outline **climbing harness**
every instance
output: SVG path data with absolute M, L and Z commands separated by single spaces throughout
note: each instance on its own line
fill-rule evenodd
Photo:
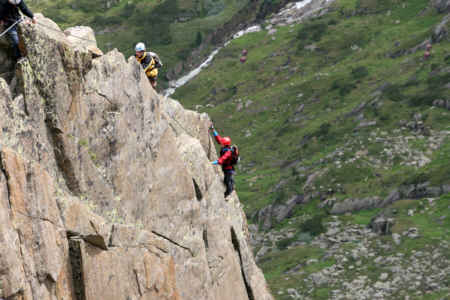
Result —
M 11 30 L 13 27 L 20 23 L 25 19 L 21 18 L 19 19 L 10 26 L 4 31 L 0 34 L 0 38 L 1 37 Z

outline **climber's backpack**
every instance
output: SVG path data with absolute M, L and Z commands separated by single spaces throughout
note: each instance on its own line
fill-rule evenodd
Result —
M 225 147 L 221 149 L 220 154 L 220 156 L 224 155 L 226 151 L 231 151 L 231 165 L 235 165 L 240 161 L 239 152 L 237 145 L 233 145 L 231 146 Z
M 232 165 L 233 165 L 237 164 L 240 160 L 239 154 L 239 150 L 237 145 L 233 145 L 231 146 L 232 156 Z

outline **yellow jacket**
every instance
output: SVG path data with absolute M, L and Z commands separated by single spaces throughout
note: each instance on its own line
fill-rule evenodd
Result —
M 157 62 L 153 56 L 149 53 L 147 52 L 140 58 L 139 59 L 136 55 L 136 60 L 141 64 L 144 69 L 144 71 L 148 77 L 152 79 L 156 79 L 157 75 L 158 75 Z

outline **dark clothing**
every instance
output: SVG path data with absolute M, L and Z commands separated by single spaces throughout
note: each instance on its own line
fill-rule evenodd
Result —
M 25 3 L 24 0 L 21 1 L 19 5 L 14 5 L 8 2 L 8 0 L 0 0 L 0 20 L 4 21 L 6 26 L 8 27 L 18 20 L 19 20 L 21 16 L 20 17 L 19 9 L 24 14 L 30 18 L 34 18 L 34 16 Z
M 19 10 L 28 17 L 33 19 L 34 17 L 33 13 L 29 9 L 23 0 L 17 6 L 12 4 L 7 0 L 0 0 L 0 20 L 4 22 L 5 29 L 12 25 L 21 18 Z M 13 50 L 13 55 L 15 59 L 19 59 L 21 57 L 21 53 L 19 47 L 19 39 L 17 31 L 17 25 L 9 30 L 7 34 L 9 39 L 11 42 Z
M 19 38 L 17 30 L 17 26 L 15 26 L 9 30 L 7 34 L 8 37 L 12 45 L 13 49 L 13 53 L 14 59 L 18 59 L 22 56 L 19 47 Z
M 224 170 L 224 183 L 226 187 L 226 191 L 224 195 L 226 197 L 231 194 L 234 189 L 234 181 L 233 177 L 234 173 L 234 170 Z

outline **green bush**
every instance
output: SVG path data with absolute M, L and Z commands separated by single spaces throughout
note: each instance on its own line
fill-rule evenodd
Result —
M 297 39 L 301 41 L 306 41 L 306 40 L 314 42 L 316 42 L 320 40 L 322 36 L 326 33 L 327 29 L 327 24 L 323 23 L 307 23 L 304 27 L 300 29 L 297 35 Z
M 78 0 L 77 3 L 78 8 L 83 11 L 87 13 L 98 12 L 102 12 L 104 8 L 102 4 L 102 2 L 89 0 Z
M 117 25 L 122 23 L 122 19 L 118 16 L 104 17 L 106 16 L 100 15 L 96 15 L 93 20 L 92 23 L 95 28 L 103 27 L 113 25 Z
M 366 67 L 362 66 L 359 66 L 359 67 L 352 69 L 352 71 L 351 73 L 354 79 L 359 80 L 357 79 L 361 79 L 369 75 L 369 73 Z
M 338 23 L 339 22 L 335 19 L 332 19 L 328 21 L 328 25 L 333 26 L 333 25 L 337 25 Z
M 317 236 L 326 231 L 325 227 L 323 226 L 322 221 L 324 217 L 324 215 L 319 214 L 314 216 L 310 219 L 301 224 L 300 228 L 302 232 L 306 232 L 310 234 L 312 235 L 310 236 Z
M 403 182 L 404 185 L 415 185 L 420 184 L 426 182 L 430 179 L 430 175 L 425 172 L 422 171 L 422 172 L 413 173 L 408 176 Z
M 203 36 L 202 36 L 201 32 L 197 32 L 196 39 L 194 45 L 194 47 L 197 47 L 201 45 L 203 40 Z
M 276 245 L 279 250 L 283 250 L 285 249 L 291 244 L 295 241 L 295 238 L 287 238 L 280 240 L 276 242 Z
M 401 86 L 393 84 L 394 85 L 390 85 L 384 89 L 383 94 L 390 100 L 396 102 L 398 102 L 404 99 L 405 98 L 401 92 L 401 90 L 400 92 Z
M 320 139 L 323 139 L 327 137 L 329 133 L 331 126 L 331 124 L 329 123 L 322 123 L 318 130 L 314 132 L 313 136 L 314 136 Z
M 121 10 L 120 16 L 123 18 L 129 18 L 134 14 L 136 7 L 137 6 L 133 3 L 127 2 L 127 3 L 124 8 L 122 12 Z
M 442 75 L 435 75 L 428 78 L 426 82 L 427 86 L 425 90 L 411 97 L 409 102 L 411 106 L 417 106 L 432 105 L 432 102 L 436 99 L 442 98 L 446 99 L 446 90 L 445 86 L 450 80 L 450 72 Z
M 447 55 L 444 59 L 444 60 L 446 63 L 446 64 L 450 65 L 450 55 Z
M 349 82 L 348 80 L 341 79 L 337 79 L 332 83 L 331 90 L 338 90 L 340 96 L 345 96 L 349 94 L 356 86 L 353 82 Z

